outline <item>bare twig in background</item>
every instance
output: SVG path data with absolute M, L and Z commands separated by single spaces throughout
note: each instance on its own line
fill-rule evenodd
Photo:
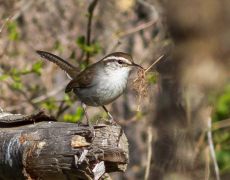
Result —
M 110 48 L 108 48 L 105 54 L 108 54 L 113 52 L 117 50 L 116 49 L 123 43 L 119 40 L 117 40 L 117 42 Z
M 156 19 L 152 20 L 146 23 L 144 23 L 138 26 L 128 30 L 124 32 L 117 33 L 117 37 L 119 38 L 123 38 L 125 36 L 130 35 L 132 34 L 140 31 L 150 27 L 156 24 L 157 21 L 155 20 Z
M 145 175 L 144 179 L 147 180 L 149 179 L 150 169 L 151 164 L 152 152 L 152 139 L 153 137 L 151 125 L 149 128 L 148 126 L 148 148 L 147 159 L 146 166 Z
M 60 106 L 59 104 L 58 110 L 56 114 L 56 119 L 57 119 L 69 108 L 71 107 L 69 105 L 65 105 L 65 101 L 61 101 Z
M 30 8 L 32 4 L 36 2 L 37 1 L 29 1 L 25 0 L 20 4 L 22 4 L 20 10 L 13 15 L 11 19 L 10 17 L 10 20 L 14 20 L 13 21 L 19 18 L 23 12 L 24 12 Z
M 138 121 L 137 117 L 135 116 L 132 117 L 128 119 L 119 119 L 118 124 L 119 124 L 123 126 L 129 126 L 129 125 L 134 123 Z
M 88 20 L 87 31 L 86 42 L 87 46 L 90 46 L 91 42 L 91 29 L 92 23 L 93 13 L 96 6 L 98 2 L 98 0 L 93 0 L 93 2 L 89 5 L 88 12 L 89 13 L 88 16 Z M 90 53 L 88 51 L 86 54 L 86 64 L 89 64 Z
M 152 9 L 152 11 L 156 11 L 157 12 L 155 9 L 155 8 L 153 4 L 148 2 L 144 0 L 137 0 L 137 2 L 147 7 Z
M 218 129 L 230 127 L 230 119 L 224 119 L 226 120 L 217 121 L 219 122 L 214 122 L 212 125 L 212 130 L 217 130 Z
M 209 147 L 206 147 L 205 150 L 205 160 L 206 158 L 205 165 L 205 174 L 204 178 L 205 180 L 209 180 L 210 176 L 210 158 L 209 154 L 210 150 L 209 152 Z
M 196 160 L 198 158 L 199 154 L 199 153 L 201 150 L 201 148 L 205 141 L 206 133 L 204 132 L 202 132 L 200 136 L 196 145 L 195 146 L 195 154 Z
M 210 152 L 211 157 L 213 161 L 214 167 L 216 178 L 216 180 L 220 180 L 220 176 L 219 169 L 215 153 L 214 145 L 212 137 L 212 131 L 211 133 L 212 123 L 211 125 L 212 121 L 210 116 L 208 119 L 208 128 L 207 135 L 208 141 Z
M 9 16 L 8 19 L 7 17 L 1 26 L 0 29 L 0 33 L 1 33 L 5 26 L 10 20 L 11 18 Z
M 50 97 L 57 95 L 59 93 L 65 89 L 65 86 L 60 86 L 58 87 L 57 87 L 53 90 L 45 94 L 35 98 L 31 101 L 34 103 L 38 103 L 43 101 L 49 98 Z M 65 82 L 62 83 L 65 84 Z
M 37 105 L 36 104 L 32 102 L 31 98 L 29 97 L 28 96 L 27 92 L 23 91 L 25 90 L 19 89 L 14 89 L 12 85 L 8 83 L 5 84 L 9 87 L 8 88 L 12 90 L 12 91 L 16 91 L 21 94 L 24 98 L 27 104 L 28 106 L 28 104 L 36 110 L 37 109 Z
M 60 86 L 55 88 L 53 88 L 55 89 L 45 94 L 35 98 L 30 101 L 35 104 L 36 104 L 41 102 L 51 97 L 56 95 L 62 91 L 63 91 L 65 87 L 64 86 Z M 23 102 L 18 105 L 11 106 L 7 107 L 6 108 L 7 111 L 13 111 L 18 109 L 22 107 L 26 107 L 27 106 L 27 102 Z
M 0 28 L 0 33 L 1 33 L 5 26 L 9 21 L 14 21 L 18 19 L 23 12 L 24 12 L 31 7 L 31 5 L 36 1 L 29 1 L 25 0 L 20 4 L 22 4 L 21 7 L 21 9 L 14 14 L 15 15 L 9 16 L 10 17 L 6 18 L 5 23 L 4 21 Z

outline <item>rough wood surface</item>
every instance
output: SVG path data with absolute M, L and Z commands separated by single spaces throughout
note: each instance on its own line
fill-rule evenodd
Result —
M 57 122 L 52 121 L 48 122 L 41 122 L 35 123 L 37 119 L 41 118 L 38 114 L 26 116 L 27 121 L 26 125 L 22 125 L 22 121 L 23 115 L 16 115 L 17 118 L 0 115 L 0 179 L 8 180 L 13 179 L 68 179 L 98 179 L 105 173 L 119 171 L 125 171 L 128 161 L 128 145 L 127 140 L 120 126 L 114 125 L 105 125 L 105 124 L 94 126 L 94 129 L 81 125 L 71 123 Z M 14 128 L 9 121 L 11 117 L 16 123 Z M 39 114 L 45 118 L 44 113 Z M 46 120 L 50 119 L 46 115 Z M 32 122 L 34 124 L 28 124 L 28 122 Z M 11 124 L 11 126 L 6 126 Z

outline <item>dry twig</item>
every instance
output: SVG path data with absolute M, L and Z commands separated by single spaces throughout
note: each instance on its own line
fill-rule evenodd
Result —
M 88 16 L 88 20 L 87 31 L 86 42 L 87 46 L 90 46 L 91 42 L 91 29 L 92 23 L 93 13 L 96 6 L 98 2 L 98 0 L 94 0 L 89 6 L 88 11 L 89 15 Z M 86 63 L 89 64 L 90 53 L 88 51 L 86 54 Z
M 223 120 L 216 122 L 214 122 L 212 126 L 212 130 L 215 130 L 223 128 L 229 128 L 230 126 L 230 118 L 228 119 Z
M 152 128 L 150 127 L 148 127 L 148 145 L 147 160 L 145 174 L 145 178 L 143 179 L 147 180 L 149 179 L 150 169 L 151 164 L 152 152 L 152 137 L 153 139 Z
M 209 180 L 210 176 L 210 159 L 209 152 L 210 152 L 208 147 L 206 147 L 205 150 L 205 160 L 206 158 L 205 167 L 205 178 L 203 179 L 208 180 Z
M 144 23 L 138 26 L 128 30 L 124 32 L 117 33 L 118 38 L 123 38 L 125 36 L 135 33 L 150 27 L 154 25 L 154 23 L 155 25 L 157 21 L 155 19 L 153 20 L 152 20 L 146 23 Z
M 208 129 L 207 134 L 208 142 L 210 150 L 210 154 L 213 161 L 216 178 L 216 180 L 220 180 L 220 176 L 219 169 L 215 153 L 214 145 L 212 137 L 212 131 L 211 133 L 212 124 L 211 117 L 209 117 L 208 120 Z

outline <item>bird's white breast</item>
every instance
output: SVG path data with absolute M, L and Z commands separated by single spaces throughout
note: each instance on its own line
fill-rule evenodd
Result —
M 107 104 L 109 103 L 121 95 L 126 87 L 129 74 L 129 70 L 128 70 L 124 68 L 124 69 L 113 70 L 103 75 L 98 75 L 100 76 L 98 80 L 99 83 L 98 84 L 97 92 L 96 92 L 100 97 L 103 102 Z M 103 71 L 102 73 L 104 73 Z
M 120 69 L 114 70 L 100 71 L 99 72 L 96 76 L 93 83 L 92 87 L 85 88 L 81 89 L 76 89 L 75 93 L 78 95 L 82 102 L 88 105 L 93 106 L 100 106 L 105 105 L 110 103 L 121 95 L 126 87 L 130 69 L 122 68 Z

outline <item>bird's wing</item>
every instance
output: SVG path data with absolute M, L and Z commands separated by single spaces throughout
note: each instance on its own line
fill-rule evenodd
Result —
M 42 51 L 36 51 L 41 57 L 52 62 L 56 64 L 63 70 L 64 70 L 70 79 L 74 79 L 74 77 L 76 77 L 79 72 L 78 68 L 69 63 L 63 59 L 55 55 L 48 52 Z
M 94 71 L 95 71 L 94 65 L 92 66 L 90 66 L 80 73 L 77 77 L 70 81 L 66 87 L 65 91 L 66 93 L 71 91 L 74 88 L 86 88 L 94 85 L 92 83 L 95 73 Z

